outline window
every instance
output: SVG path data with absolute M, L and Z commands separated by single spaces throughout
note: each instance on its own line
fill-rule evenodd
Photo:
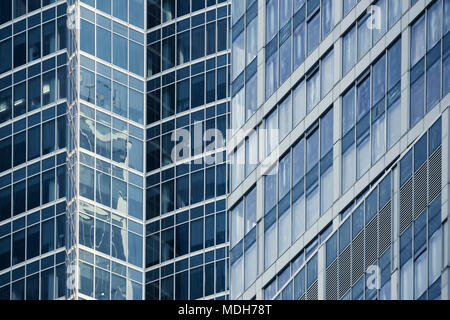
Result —
M 40 247 L 40 226 L 41 225 L 37 224 L 31 227 L 27 228 L 27 259 L 30 259 L 39 255 Z
M 303 79 L 293 90 L 293 111 L 292 111 L 294 127 L 300 123 L 304 118 L 306 115 L 306 89 L 305 82 Z
M 107 158 L 111 158 L 111 130 L 110 128 L 99 123 L 97 123 L 96 128 L 96 152 L 97 154 Z
M 374 4 L 379 7 L 381 11 L 381 15 L 378 17 L 379 21 L 374 21 L 372 22 L 377 22 L 380 24 L 376 27 L 380 27 L 379 29 L 377 28 L 372 29 L 372 46 L 376 44 L 386 32 L 386 13 L 387 11 L 386 6 L 388 0 L 379 0 Z M 400 1 L 396 1 L 395 0 L 396 4 Z
M 292 112 L 291 95 L 290 95 L 284 99 L 280 104 L 278 107 L 279 111 L 279 141 L 282 141 L 289 133 L 292 129 Z
M 320 193 L 321 202 L 320 206 L 321 214 L 330 208 L 333 202 L 334 195 L 333 190 L 333 154 L 332 150 L 333 146 L 333 108 L 320 120 L 320 139 L 321 150 L 320 173 L 321 176 L 320 181 L 321 188 Z
M 319 199 L 318 176 L 318 165 L 317 165 L 319 158 L 319 131 L 315 130 L 307 139 L 306 144 L 306 167 L 307 171 L 306 180 L 306 229 L 308 229 L 316 222 L 319 217 Z
M 155 42 L 157 43 L 152 44 L 147 47 L 147 76 L 150 76 L 160 72 L 161 68 L 161 46 L 160 42 Z M 184 60 L 184 56 L 183 56 L 183 62 Z
M 130 89 L 129 92 L 129 101 L 130 99 L 129 108 L 129 119 L 138 123 L 143 124 L 144 119 L 143 118 L 143 110 L 144 98 L 143 94 L 137 91 Z
M 110 206 L 111 188 L 111 178 L 110 176 L 105 174 L 98 171 L 96 173 L 96 200 L 97 202 L 106 206 Z
M 308 44 L 307 46 L 308 50 L 308 54 L 309 54 L 318 46 L 320 39 L 320 16 L 318 12 L 314 17 L 309 20 L 307 24 L 307 29 L 308 33 L 307 40 Z
M 285 82 L 284 81 L 288 78 L 291 73 L 291 51 L 292 49 L 290 32 L 290 24 L 283 28 L 280 32 L 280 72 L 280 84 Z M 286 27 L 289 27 L 287 30 Z
M 356 62 L 356 27 L 353 27 L 350 31 L 345 34 L 343 38 L 343 75 L 346 75 L 354 65 Z
M 191 108 L 194 108 L 203 105 L 205 101 L 205 95 L 204 90 L 205 86 L 204 83 L 205 79 L 204 78 L 204 74 L 202 74 L 191 78 Z
M 334 67 L 333 60 L 334 58 L 333 51 L 330 51 L 323 59 L 322 57 L 321 68 L 321 96 L 323 97 L 333 88 L 334 82 Z
M 181 33 L 180 32 L 177 36 L 177 64 L 179 65 L 187 62 L 190 61 L 190 33 L 191 32 L 188 31 Z M 151 73 L 154 74 L 154 72 Z M 159 54 L 159 49 L 158 52 Z
M 269 155 L 275 148 L 278 144 L 278 134 L 277 134 L 279 126 L 278 119 L 278 113 L 276 108 L 266 119 L 266 155 Z
M 346 16 L 351 9 L 356 5 L 357 1 L 358 0 L 344 0 L 343 3 L 343 9 L 344 15 L 342 16 Z
M 110 80 L 99 75 L 97 75 L 97 93 L 96 95 L 97 105 L 107 110 L 111 110 L 111 82 Z
M 55 150 L 55 120 L 51 120 L 42 124 L 42 155 L 47 154 Z
M 113 36 L 113 62 L 115 65 L 124 69 L 127 69 L 128 56 L 127 43 L 128 43 L 126 39 L 122 37 L 115 34 Z
M 277 240 L 276 236 L 277 234 L 276 221 L 275 210 L 274 212 L 266 216 L 264 220 L 264 227 L 265 231 L 264 236 L 264 264 L 266 270 L 273 264 L 278 256 L 277 253 Z

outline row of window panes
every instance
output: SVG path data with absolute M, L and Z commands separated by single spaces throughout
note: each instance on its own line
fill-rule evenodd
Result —
M 258 20 L 257 17 L 257 4 L 255 3 L 247 12 L 245 16 L 245 26 L 243 17 L 233 28 L 233 34 L 232 53 L 233 57 L 232 70 L 232 80 L 234 81 L 237 77 L 244 69 L 244 67 L 250 64 L 257 55 L 257 41 L 258 37 L 257 30 L 258 26 L 257 25 Z M 238 1 L 239 4 L 244 3 L 244 1 Z
M 299 83 L 294 86 L 291 92 L 279 102 L 279 107 L 266 118 L 267 142 L 265 151 L 267 156 L 278 143 L 284 139 L 288 133 L 300 123 L 313 109 L 323 97 L 330 92 L 334 85 L 334 52 L 332 49 L 321 58 L 317 66 L 313 67 L 306 75 L 306 79 L 302 79 Z M 256 110 L 255 99 L 256 101 L 256 75 L 248 81 L 246 86 L 242 86 L 232 99 L 232 122 L 231 127 L 234 131 L 240 128 L 244 123 Z M 266 78 L 266 85 L 270 82 L 268 75 Z M 278 130 L 278 134 L 274 134 L 274 130 Z M 260 154 L 264 154 L 263 148 Z M 233 87 L 234 92 L 237 87 Z
M 398 39 L 371 67 L 369 71 L 360 78 L 342 97 L 342 144 L 342 186 L 343 192 L 347 191 L 353 184 L 357 180 L 373 165 L 399 140 L 401 132 L 399 125 L 401 118 L 400 100 L 401 56 L 401 39 Z
M 438 101 L 450 91 L 450 2 L 438 0 L 433 3 L 421 17 L 411 25 L 411 71 L 410 84 L 411 88 L 410 105 L 410 127 L 414 126 L 424 115 L 436 105 Z

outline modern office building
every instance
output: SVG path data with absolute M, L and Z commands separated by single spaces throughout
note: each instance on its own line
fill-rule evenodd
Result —
M 227 0 L 83 0 L 79 1 L 37 0 L 8 0 L 1 3 L 0 26 L 0 299 L 201 299 L 225 299 L 228 293 L 228 259 L 226 210 L 227 170 L 225 143 L 229 109 L 229 86 L 230 42 L 229 35 L 230 5 Z M 202 132 L 216 127 L 224 134 L 211 145 L 190 143 L 175 156 L 171 156 L 177 137 L 196 130 Z
M 233 1 L 232 20 L 232 95 L 231 122 L 233 133 L 228 145 L 231 162 L 231 188 L 227 203 L 230 215 L 230 299 L 449 299 L 449 225 L 448 221 L 450 68 L 450 0 L 398 0 L 243 0 Z

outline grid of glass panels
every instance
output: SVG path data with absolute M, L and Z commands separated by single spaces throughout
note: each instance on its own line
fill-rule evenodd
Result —
M 226 2 L 228 0 L 158 0 L 147 0 L 147 28 L 151 29 L 165 23 L 169 22 L 174 19 L 182 17 L 186 15 L 195 13 L 197 11 L 205 9 L 205 8 Z
M 410 127 L 412 127 L 429 111 L 438 103 L 440 99 L 450 91 L 450 79 L 449 75 L 450 65 L 450 15 L 450 2 L 438 0 L 432 3 L 422 15 L 416 19 L 411 26 L 411 43 L 410 52 L 411 56 L 410 83 L 411 88 L 410 101 Z
M 343 36 L 342 53 L 342 75 L 345 76 L 361 58 L 365 56 L 368 51 L 380 40 L 387 30 L 391 29 L 395 23 L 399 20 L 402 14 L 402 1 L 388 0 L 377 0 L 374 4 L 379 10 L 379 17 L 380 21 L 377 21 L 371 17 L 372 12 L 364 14 Z M 346 8 L 352 6 L 357 2 L 355 0 L 344 1 L 344 14 L 345 16 Z M 370 23 L 374 24 L 373 29 L 369 28 Z M 377 14 L 377 10 L 374 14 Z
M 318 263 L 312 257 L 323 244 L 325 248 L 325 267 L 329 267 L 373 218 L 391 199 L 393 189 L 393 176 L 391 170 L 380 180 L 376 182 L 370 193 L 363 192 L 364 200 L 359 205 L 341 213 L 342 220 L 338 229 L 333 232 L 332 224 L 325 228 L 319 233 L 318 237 L 308 244 L 302 252 L 288 263 L 263 289 L 265 299 L 297 300 L 303 297 L 307 289 L 314 281 L 306 280 L 309 269 L 314 276 L 314 267 L 308 268 L 309 263 Z M 401 299 L 418 299 L 439 300 L 441 293 L 441 263 L 442 240 L 441 217 L 441 195 L 438 195 L 424 211 L 415 218 L 411 226 L 399 236 L 400 244 L 399 248 L 400 258 L 400 284 L 399 291 Z M 438 119 L 431 127 L 398 162 L 400 166 L 400 187 L 404 185 L 412 175 L 441 144 L 441 119 Z M 391 260 L 392 250 L 391 246 L 379 257 L 375 263 L 380 269 L 380 289 L 368 289 L 366 285 L 367 275 L 358 280 L 348 292 L 343 295 L 342 299 L 363 300 L 370 300 L 375 299 L 386 300 L 391 299 Z M 231 281 L 233 293 L 234 280 L 232 276 Z
M 229 77 L 230 63 L 228 30 L 231 10 L 230 2 L 224 1 L 173 1 L 158 0 L 149 2 L 149 14 L 152 18 L 147 40 L 147 109 L 146 160 L 146 217 L 147 221 L 146 240 L 146 299 L 195 299 L 211 296 L 223 300 L 228 287 L 226 283 L 227 259 L 227 227 L 225 201 L 227 187 L 227 171 L 226 154 L 224 150 L 229 119 Z M 212 129 L 216 131 L 212 139 L 204 138 Z
M 327 0 L 301 0 L 289 1 L 269 0 L 266 4 L 266 33 L 265 48 L 266 66 L 265 97 L 267 100 L 288 77 L 304 60 L 330 32 L 334 26 L 333 15 L 333 1 Z
M 0 161 L 0 198 L 2 202 L 2 208 L 0 216 L 0 248 L 1 255 L 0 280 L 0 299 L 52 299 L 66 296 L 66 272 L 64 247 L 66 243 L 66 202 L 58 202 L 66 196 L 66 154 L 64 150 L 67 144 L 66 112 L 67 112 L 66 100 L 67 55 L 61 51 L 66 49 L 66 2 L 42 0 L 32 1 L 4 1 L 0 18 L 0 53 L 2 57 L 0 64 L 0 151 L 3 155 Z M 13 18 L 17 18 L 13 24 L 9 23 Z M 28 12 L 27 18 L 20 18 Z

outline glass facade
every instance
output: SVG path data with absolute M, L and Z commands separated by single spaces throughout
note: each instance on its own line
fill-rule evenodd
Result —
M 0 14 L 0 244 L 0 300 L 76 299 L 81 300 L 265 299 L 302 300 L 448 299 L 447 260 L 449 223 L 447 210 L 448 126 L 450 98 L 450 1 L 346 0 L 4 0 Z
M 67 254 L 67 235 L 66 231 L 67 215 L 66 202 L 67 198 L 68 114 L 67 84 L 68 64 L 68 41 L 66 23 L 66 1 L 45 1 L 7 1 L 3 4 L 0 22 L 0 49 L 2 56 L 0 71 L 0 145 L 2 156 L 0 163 L 0 197 L 3 205 L 0 211 L 0 299 L 24 300 L 67 298 Z
M 149 0 L 147 4 L 147 28 L 146 53 L 147 57 L 146 80 L 146 153 L 145 218 L 146 224 L 145 251 L 145 298 L 150 300 L 197 299 L 201 298 L 222 300 L 228 298 L 228 234 L 226 207 L 228 165 L 225 145 L 230 118 L 230 95 L 231 51 L 229 34 L 231 14 L 231 1 L 221 0 L 176 0 Z
M 231 162 L 228 213 L 230 223 L 230 299 L 332 300 L 349 299 L 448 299 L 443 276 L 447 265 L 441 253 L 449 248 L 442 233 L 447 227 L 443 187 L 448 179 L 443 171 L 448 165 L 444 140 L 448 130 L 444 122 L 448 113 L 447 46 L 449 1 L 437 0 L 429 3 L 382 0 L 367 2 L 356 1 L 272 0 L 256 5 L 256 1 L 245 0 L 232 11 L 232 86 L 230 154 Z M 253 29 L 264 25 L 265 35 L 250 39 Z M 260 61 L 256 71 L 245 57 Z M 254 16 L 264 16 L 254 28 L 251 22 Z M 259 72 L 264 81 L 250 82 Z M 407 21 L 408 27 L 401 30 L 399 20 Z M 249 91 L 255 98 L 250 100 L 244 99 Z

